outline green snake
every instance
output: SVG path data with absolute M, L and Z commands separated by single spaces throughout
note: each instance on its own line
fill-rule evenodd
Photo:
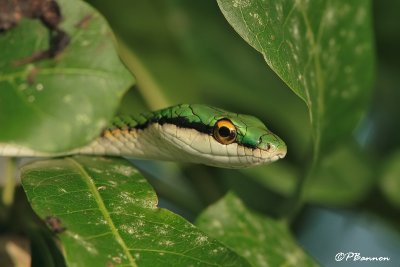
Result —
M 134 116 L 119 116 L 114 119 L 109 127 L 104 130 L 101 135 L 86 146 L 74 149 L 63 153 L 53 154 L 38 151 L 22 146 L 14 144 L 0 144 L 0 156 L 21 157 L 39 157 L 62 156 L 79 154 L 90 155 L 122 156 L 129 158 L 149 159 L 188 162 L 227 168 L 241 168 L 273 162 L 285 156 L 287 149 L 285 143 L 268 129 L 260 120 L 253 116 L 234 113 L 205 105 L 193 104 L 182 104 L 167 108 Z

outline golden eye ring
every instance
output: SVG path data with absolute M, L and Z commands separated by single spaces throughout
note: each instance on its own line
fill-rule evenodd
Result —
M 213 137 L 220 143 L 226 145 L 233 143 L 236 139 L 236 137 L 237 133 L 236 128 L 232 122 L 230 120 L 226 119 L 221 119 L 215 123 L 213 133 Z

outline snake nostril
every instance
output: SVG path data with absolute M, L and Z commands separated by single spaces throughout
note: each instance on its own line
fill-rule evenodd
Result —
M 266 144 L 266 149 L 267 151 L 271 149 L 271 144 L 269 143 Z

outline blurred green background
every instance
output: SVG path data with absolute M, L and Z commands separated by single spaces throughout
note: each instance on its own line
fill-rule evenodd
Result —
M 286 159 L 270 166 L 241 171 L 222 170 L 200 166 L 184 166 L 180 169 L 174 164 L 164 164 L 135 161 L 147 173 L 163 200 L 162 204 L 192 219 L 200 210 L 220 197 L 229 190 L 233 190 L 252 208 L 272 216 L 282 216 L 291 203 L 289 197 L 293 192 L 297 179 L 302 175 L 311 154 L 311 132 L 306 106 L 267 66 L 262 56 L 245 42 L 231 27 L 222 15 L 215 1 L 185 1 L 181 0 L 157 1 L 112 1 L 88 1 L 106 17 L 119 40 L 122 59 L 137 78 L 137 85 L 128 92 L 120 109 L 120 113 L 129 113 L 138 110 L 154 109 L 177 103 L 204 103 L 243 113 L 256 115 L 287 142 L 289 152 Z M 393 245 L 382 249 L 383 253 L 394 253 L 399 246 L 398 234 L 392 232 L 400 229 L 399 213 L 400 173 L 394 166 L 400 165 L 400 157 L 395 155 L 399 147 L 400 126 L 399 87 L 400 82 L 399 67 L 400 28 L 397 11 L 400 7 L 400 2 L 374 1 L 373 7 L 376 53 L 376 80 L 372 99 L 363 119 L 347 142 L 335 145 L 334 149 L 325 154 L 315 179 L 307 187 L 306 198 L 309 204 L 294 221 L 294 228 L 304 246 L 323 263 L 333 262 L 333 252 L 346 240 L 340 239 L 355 227 L 368 228 L 363 222 L 378 218 L 373 231 L 365 231 L 373 237 L 355 235 L 346 243 L 362 251 L 363 238 L 381 238 Z M 321 224 L 326 224 L 322 231 L 332 233 L 326 236 L 310 230 Z M 344 221 L 349 225 L 346 233 L 340 226 Z M 376 246 L 365 250 L 379 254 Z M 321 253 L 325 243 L 329 255 Z M 335 245 L 328 248 L 330 240 Z M 161 174 L 169 173 L 168 178 Z M 388 226 L 389 235 L 385 234 Z
M 201 211 L 229 191 L 234 191 L 249 207 L 270 217 L 281 217 L 286 215 L 293 205 L 292 198 L 298 179 L 306 173 L 312 152 L 311 128 L 305 104 L 267 66 L 261 54 L 248 45 L 233 29 L 223 16 L 215 0 L 191 1 L 187 0 L 121 1 L 106 1 L 93 0 L 87 1 L 105 16 L 115 33 L 119 44 L 121 58 L 137 79 L 137 83 L 124 97 L 118 113 L 128 114 L 183 103 L 205 103 L 241 113 L 251 114 L 258 117 L 287 143 L 289 153 L 285 159 L 268 166 L 245 170 L 227 170 L 201 166 L 135 160 L 134 162 L 146 175 L 160 196 L 160 205 L 178 213 L 190 220 L 194 220 Z M 321 164 L 312 180 L 307 185 L 305 194 L 306 206 L 293 220 L 292 228 L 300 242 L 310 254 L 325 266 L 335 265 L 334 255 L 339 252 L 357 251 L 366 256 L 387 256 L 393 258 L 386 266 L 398 266 L 400 262 L 400 148 L 400 106 L 397 101 L 400 97 L 400 52 L 400 25 L 397 20 L 400 1 L 376 1 L 372 2 L 376 53 L 376 77 L 373 96 L 363 119 L 345 142 L 334 144 L 334 148 L 322 154 Z M 6 225 L 13 225 L 12 221 L 0 221 Z M 24 198 L 24 194 L 18 194 L 17 198 Z M 18 215 L 9 217 L 18 220 Z

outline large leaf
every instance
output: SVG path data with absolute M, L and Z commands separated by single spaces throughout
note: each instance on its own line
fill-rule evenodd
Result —
M 0 124 L 3 128 L 0 132 L 0 142 L 12 142 L 26 145 L 44 151 L 61 151 L 84 144 L 94 138 L 105 125 L 115 111 L 124 92 L 133 83 L 133 78 L 121 63 L 114 47 L 112 32 L 100 14 L 83 2 L 78 0 L 59 0 L 60 5 L 64 20 L 61 27 L 70 37 L 70 43 L 58 57 L 20 66 L 14 65 L 16 61 L 30 56 L 49 47 L 49 31 L 37 20 L 23 20 L 17 27 L 5 32 L 0 35 L 0 48 L 1 52 L 0 69 Z
M 240 200 L 233 193 L 229 193 L 221 200 L 207 209 L 197 220 L 197 225 L 211 236 L 218 239 L 244 257 L 254 266 L 318 266 L 296 243 L 290 233 L 286 224 L 254 213 L 247 209 Z
M 343 0 L 317 0 L 313 1 L 303 0 L 296 1 L 290 0 L 281 0 L 277 1 L 267 0 L 218 0 L 221 9 L 227 20 L 240 35 L 244 39 L 257 50 L 262 53 L 267 63 L 282 79 L 308 106 L 316 144 L 327 145 L 343 136 L 349 135 L 362 114 L 370 94 L 372 81 L 373 65 L 370 1 L 362 0 L 347 1 Z
M 119 266 L 207 266 L 212 265 L 249 266 L 245 260 L 218 242 L 209 237 L 181 217 L 166 210 L 157 208 L 157 199 L 156 194 L 140 173 L 125 160 L 88 157 L 76 157 L 35 162 L 22 168 L 22 182 L 32 206 L 42 219 L 50 218 L 54 227 L 58 230 L 67 229 L 58 235 L 65 250 L 67 264 L 71 266 L 104 266 L 108 265 Z

